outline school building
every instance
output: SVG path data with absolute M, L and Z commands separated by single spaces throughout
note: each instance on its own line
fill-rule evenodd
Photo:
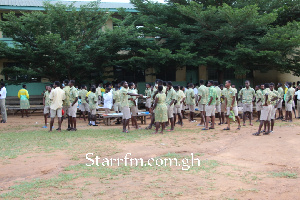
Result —
M 268 82 L 275 82 L 273 83 L 289 81 L 294 82 L 300 81 L 300 78 L 288 73 L 282 73 L 275 70 L 266 71 L 265 69 L 253 71 L 243 76 L 236 76 L 233 69 L 229 69 L 221 71 L 216 68 L 204 66 L 192 67 L 186 66 L 176 70 L 172 68 L 163 68 L 160 73 L 156 73 L 154 69 L 150 68 L 145 70 L 133 71 L 127 69 L 125 70 L 120 66 L 114 66 L 107 68 L 105 73 L 112 78 L 107 78 L 104 82 L 108 81 L 111 82 L 115 80 L 124 80 L 137 82 L 140 91 L 144 91 L 144 83 L 153 83 L 157 78 L 169 81 L 172 81 L 178 84 L 185 85 L 189 82 L 197 83 L 202 79 L 206 81 L 209 80 L 216 80 L 223 82 L 229 79 L 238 86 L 243 84 L 246 79 L 250 80 L 252 85 Z M 0 0 L 0 20 L 3 20 L 3 14 L 12 11 L 19 15 L 21 11 L 29 12 L 32 11 L 43 11 L 43 0 Z M 122 7 L 128 12 L 136 13 L 138 12 L 131 3 L 115 3 L 103 2 L 99 4 L 101 8 L 106 9 L 110 12 L 117 12 L 117 9 Z M 40 95 L 45 85 L 49 80 L 42 78 L 38 79 L 32 80 L 26 85 L 31 95 Z M 0 73 L 3 68 L 15 66 L 17 63 L 13 61 L 2 58 L 0 61 Z M 11 85 L 7 86 L 8 96 L 16 96 L 21 86 Z M 12 46 L 13 42 L 11 38 L 7 38 L 0 30 L 0 41 L 5 42 Z M 111 19 L 109 19 L 106 24 L 107 28 L 113 29 L 113 23 Z M 0 80 L 6 81 L 11 78 L 4 74 L 0 74 Z M 74 5 L 79 7 L 82 3 L 86 5 L 87 1 L 77 1 Z M 70 3 L 70 1 L 60 1 L 64 3 Z M 56 3 L 58 1 L 53 0 L 52 3 Z

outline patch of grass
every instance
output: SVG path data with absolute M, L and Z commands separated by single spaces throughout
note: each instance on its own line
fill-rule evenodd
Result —
M 82 148 L 85 148 L 88 143 L 90 147 L 94 143 L 113 140 L 114 142 L 127 141 L 133 142 L 139 139 L 152 136 L 144 130 L 132 131 L 126 134 L 122 133 L 120 129 L 110 129 L 106 130 L 102 129 L 97 130 L 93 129 L 88 129 L 86 130 L 80 130 L 73 132 L 64 131 L 60 133 L 55 131 L 50 133 L 46 130 L 31 131 L 19 132 L 15 132 L 5 133 L 1 134 L 0 147 L 1 145 L 0 159 L 12 159 L 17 157 L 17 156 L 32 152 L 51 152 L 57 150 L 67 150 L 71 151 Z M 76 160 L 78 158 L 72 158 Z
M 269 172 L 269 176 L 272 177 L 287 178 L 296 179 L 297 177 L 297 173 L 289 172 L 290 171 L 286 171 L 282 172 Z
M 257 193 L 259 190 L 255 188 L 249 189 L 245 189 L 241 188 L 236 190 L 238 192 L 253 192 Z

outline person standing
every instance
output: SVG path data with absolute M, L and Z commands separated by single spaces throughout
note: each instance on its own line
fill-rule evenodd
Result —
M 52 100 L 50 107 L 50 115 L 51 119 L 50 124 L 50 128 L 49 132 L 51 132 L 53 127 L 54 121 L 55 116 L 57 115 L 58 119 L 58 129 L 55 129 L 60 132 L 61 132 L 61 125 L 62 119 L 61 121 L 62 115 L 63 100 L 66 98 L 64 90 L 63 91 L 60 87 L 60 83 L 59 81 L 55 81 L 53 86 L 54 86 L 55 89 L 52 90 L 48 98 Z
M 218 81 L 214 81 L 214 87 L 216 91 L 217 96 L 216 99 L 216 106 L 215 104 L 216 110 L 215 108 L 216 112 L 217 114 L 218 112 L 218 115 L 220 122 L 218 125 L 221 125 L 222 124 L 221 113 L 221 103 L 220 98 L 221 100 L 221 95 L 222 91 L 221 90 L 218 86 Z
M 226 116 L 227 120 L 227 128 L 224 128 L 224 130 L 230 130 L 230 120 L 229 116 L 232 111 L 235 116 L 235 119 L 236 117 L 238 123 L 238 127 L 237 130 L 240 130 L 241 126 L 240 125 L 240 119 L 238 115 L 238 110 L 236 98 L 236 91 L 235 89 L 231 87 L 231 81 L 229 80 L 228 79 L 225 83 L 226 90 L 225 93 L 225 99 L 227 110 Z
M 0 87 L 0 102 L 1 114 L 2 118 L 1 123 L 6 123 L 7 121 L 7 116 L 5 103 L 7 91 L 6 90 L 5 83 L 3 82 L 1 82 Z
M 270 83 L 269 85 L 270 89 L 270 95 L 269 93 L 268 97 L 270 101 L 271 109 L 271 115 L 270 120 L 271 118 L 271 124 L 270 126 L 271 128 L 269 133 L 273 133 L 273 129 L 275 124 L 275 119 L 277 107 L 279 103 L 279 93 L 274 89 L 275 87 L 274 83 Z
M 86 100 L 86 96 L 88 92 L 87 89 L 87 88 L 84 84 L 81 88 L 81 90 L 77 93 L 79 93 L 78 96 L 80 100 L 81 98 L 81 104 L 79 105 L 79 109 L 81 112 L 83 116 L 84 121 L 86 121 L 86 115 L 88 115 L 89 111 L 89 105 Z
M 46 86 L 46 92 L 45 90 L 43 98 L 44 112 L 44 117 L 45 125 L 41 128 L 47 128 L 47 120 L 49 113 L 50 115 L 50 111 L 51 99 L 49 97 L 51 92 L 51 88 L 50 86 Z
M 63 102 L 63 106 L 64 114 L 63 119 L 66 118 L 67 118 L 68 124 L 68 130 L 70 127 L 70 120 L 69 116 L 70 100 L 70 92 L 69 79 L 68 81 L 67 79 L 63 81 L 63 83 L 65 86 L 63 89 L 63 90 L 65 93 L 65 98 Z
M 143 97 L 143 95 L 141 94 L 137 94 L 129 93 L 128 84 L 125 80 L 123 83 L 122 81 L 122 86 L 123 86 L 121 90 L 120 91 L 120 97 L 122 110 L 123 116 L 122 115 L 123 127 L 123 131 L 121 132 L 128 133 L 128 130 L 126 130 L 127 125 L 128 127 L 129 121 L 129 120 L 131 117 L 129 105 L 128 95 L 131 96 L 138 96 Z
M 292 83 L 287 81 L 286 86 L 288 89 L 286 93 L 285 102 L 286 116 L 285 121 L 292 122 L 292 114 L 293 108 L 292 110 L 293 102 L 292 104 L 294 97 L 293 99 L 294 94 L 292 86 Z
M 76 126 L 76 117 L 78 102 L 78 92 L 76 88 L 74 87 L 75 85 L 75 80 L 70 80 L 69 84 L 70 88 L 70 105 L 69 112 L 70 128 L 66 129 L 69 131 L 77 131 Z
M 163 86 L 161 85 L 159 85 L 157 90 L 157 94 L 155 96 L 155 100 L 153 110 L 155 110 L 155 120 L 156 130 L 154 133 L 154 134 L 158 133 L 158 130 L 160 126 L 160 124 L 162 128 L 160 133 L 164 134 L 163 133 L 165 126 L 165 124 L 168 120 L 168 113 L 167 115 L 168 110 L 166 102 L 166 95 L 167 94 L 163 93 Z
M 300 118 L 300 85 L 298 85 L 298 89 L 295 93 L 295 98 L 297 95 L 297 105 L 298 119 Z
M 111 91 L 110 93 L 111 89 L 108 87 L 106 87 L 105 92 L 103 95 L 104 106 L 103 106 L 105 111 L 105 115 L 106 114 L 110 113 L 110 111 L 113 105 L 113 95 Z
M 222 121 L 221 124 L 227 123 L 225 121 L 226 106 L 225 99 L 225 95 L 226 87 L 225 89 L 223 84 L 220 84 L 221 94 L 220 100 L 221 102 L 221 117 Z
M 28 112 L 29 107 L 30 109 L 29 98 L 29 94 L 26 88 L 27 88 L 26 85 L 21 86 L 23 87 L 23 88 L 19 90 L 18 95 L 19 100 L 20 98 L 20 107 L 22 115 L 22 119 L 24 117 L 23 114 L 24 116 L 24 111 L 25 109 L 26 116 L 29 117 Z
M 277 88 L 278 86 L 278 91 L 277 89 L 279 96 L 279 103 L 277 107 L 277 108 L 279 112 L 279 117 L 276 119 L 283 119 L 283 114 L 282 105 L 284 97 L 284 91 L 282 87 L 282 83 L 278 83 Z
M 190 114 L 189 121 L 193 123 L 197 121 L 194 120 L 195 104 L 195 96 L 193 88 L 194 86 L 191 82 L 188 86 L 188 88 L 186 92 L 186 105 L 187 105 L 190 112 Z
M 260 89 L 264 89 L 264 85 L 259 86 L 258 84 L 255 88 L 256 92 L 255 93 L 256 109 L 256 110 L 258 116 L 258 120 L 255 122 L 259 122 L 260 120 L 261 111 L 262 107 L 262 101 L 263 97 L 262 90 Z
M 167 92 L 166 103 L 168 111 L 167 110 L 168 115 L 168 119 L 169 119 L 171 124 L 171 128 L 168 130 L 166 131 L 174 131 L 174 114 L 173 116 L 174 109 L 174 105 L 176 102 L 177 97 L 176 92 L 173 88 L 172 83 L 173 82 L 169 81 L 167 83 Z
M 208 81 L 208 86 L 209 90 L 207 98 L 207 103 L 205 108 L 206 114 L 206 120 L 205 127 L 201 130 L 205 130 L 214 129 L 215 121 L 215 111 L 217 95 L 216 89 L 215 89 L 213 80 L 209 80 L 211 81 Z M 211 125 L 210 127 L 208 126 L 210 121 L 210 117 L 211 119 Z
M 250 121 L 250 126 L 254 126 L 253 125 L 251 121 L 253 116 L 252 117 L 253 107 L 253 102 L 255 97 L 255 93 L 254 89 L 250 87 L 250 81 L 246 80 L 245 83 L 245 88 L 241 89 L 240 98 L 242 100 L 243 112 L 243 126 L 246 126 L 246 116 L 247 114 Z
M 152 101 L 151 96 L 151 92 L 152 94 L 151 89 L 151 85 L 147 83 L 146 85 L 145 94 L 146 98 L 146 102 L 145 107 L 146 107 L 146 111 L 149 111 L 151 107 L 152 102 L 151 99 Z
M 198 89 L 198 105 L 201 117 L 201 122 L 197 125 L 200 126 L 205 125 L 205 119 L 206 117 L 205 112 L 205 108 L 207 103 L 207 99 L 208 89 L 204 84 L 204 80 L 200 80 L 200 87 Z
M 115 84 L 115 89 L 112 93 L 113 97 L 113 107 L 115 112 L 117 113 L 121 113 L 120 95 L 120 88 L 119 84 Z M 121 124 L 120 120 L 118 119 L 120 118 L 117 118 L 117 122 L 114 124 Z
M 93 126 L 99 126 L 97 125 L 96 124 L 96 110 L 98 101 L 98 97 L 96 93 L 96 89 L 97 88 L 93 87 L 91 88 L 91 92 L 88 96 L 89 111 L 91 116 L 90 117 L 90 121 L 91 119 L 90 124 Z

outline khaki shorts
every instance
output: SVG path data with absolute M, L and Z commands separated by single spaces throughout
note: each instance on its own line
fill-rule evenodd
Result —
M 195 112 L 195 105 L 187 105 L 188 108 L 190 112 Z
M 225 102 L 221 103 L 221 112 L 225 113 L 227 110 Z
M 127 119 L 131 119 L 130 108 L 128 107 L 122 107 L 122 111 L 123 115 L 122 118 L 123 120 Z
M 167 111 L 168 117 L 169 119 L 174 117 L 173 114 L 174 109 L 174 105 L 170 106 L 171 105 L 167 104 Z
M 45 106 L 44 109 L 44 114 L 49 114 L 50 112 L 50 106 Z
M 55 118 L 56 114 L 58 118 L 61 118 L 62 116 L 62 108 L 58 108 L 57 110 L 50 109 L 50 116 L 51 118 Z
M 138 115 L 138 111 L 137 106 L 132 106 L 131 105 L 130 110 L 132 116 L 137 116 Z
M 292 111 L 293 105 L 292 107 L 292 103 L 287 103 L 285 106 L 285 110 L 288 111 Z
M 214 116 L 215 114 L 215 105 L 206 105 L 205 108 L 206 112 L 206 116 Z
M 185 106 L 182 102 L 181 104 L 181 110 L 184 111 L 185 111 Z
M 281 110 L 283 101 L 282 99 L 280 100 L 279 101 L 277 108 L 279 109 L 280 108 Z
M 71 106 L 72 104 L 70 106 L 68 110 L 69 110 L 69 116 L 72 117 L 76 118 L 77 109 L 78 103 L 77 101 L 73 106 Z
M 146 101 L 145 107 L 148 108 L 152 107 L 151 106 L 151 98 L 147 98 Z
M 85 111 L 89 112 L 89 107 L 88 103 L 81 103 L 79 106 L 79 110 L 83 112 Z
M 206 106 L 205 104 L 199 104 L 198 108 L 199 106 L 199 111 L 207 111 L 205 110 Z
M 64 114 L 64 118 L 67 114 L 69 117 L 69 110 L 70 106 L 63 106 Z
M 262 106 L 261 114 L 260 119 L 261 120 L 266 121 L 270 121 L 271 119 L 271 110 L 272 106 L 270 105 L 266 106 Z
M 174 114 L 180 114 L 181 112 L 181 105 L 175 105 L 173 111 Z
M 256 103 L 256 111 L 261 111 L 262 109 L 262 102 L 261 101 L 258 103 Z
M 114 111 L 117 112 L 121 112 L 121 106 L 120 102 L 116 102 L 118 103 L 114 103 L 113 108 L 114 106 Z
M 96 109 L 91 109 L 90 111 L 91 115 L 96 115 Z
M 235 116 L 238 116 L 238 107 L 236 106 L 234 106 L 232 110 L 234 112 Z M 230 112 L 230 107 L 227 107 L 227 116 L 229 116 L 231 111 Z
M 252 114 L 253 110 L 253 104 L 252 103 L 248 104 L 250 103 L 243 103 L 243 112 L 251 112 Z
M 215 107 L 215 111 L 216 113 L 220 113 L 221 111 L 221 104 L 219 102 L 218 106 L 216 103 Z
M 273 120 L 275 120 L 276 110 L 277 110 L 272 104 L 271 106 L 270 119 Z

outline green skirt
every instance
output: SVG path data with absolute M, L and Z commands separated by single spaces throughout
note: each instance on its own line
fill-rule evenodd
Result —
M 156 108 L 155 109 L 155 122 L 167 122 L 168 120 L 167 107 L 165 103 L 161 104 L 157 104 Z
M 21 99 L 20 102 L 20 109 L 29 109 L 30 107 L 29 100 L 27 99 Z

